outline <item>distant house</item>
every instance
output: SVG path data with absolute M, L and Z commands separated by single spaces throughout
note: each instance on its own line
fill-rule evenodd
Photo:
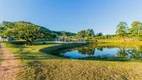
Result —
M 10 37 L 6 38 L 8 37 L 4 37 L 0 36 L 0 40 L 1 42 L 4 41 L 12 41 L 16 40 L 16 38 Z
M 9 40 L 5 37 L 0 36 L 0 41 L 7 41 Z
M 70 39 L 72 38 L 66 37 L 58 36 L 56 40 L 57 41 L 63 42 L 76 43 L 86 43 L 86 40 L 82 38 L 74 39 Z

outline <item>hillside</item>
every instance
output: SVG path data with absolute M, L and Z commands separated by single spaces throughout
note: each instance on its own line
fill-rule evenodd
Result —
M 16 23 L 17 24 L 25 23 L 26 25 L 31 24 L 41 28 L 43 31 L 51 33 L 54 33 L 60 36 L 62 35 L 62 32 L 64 32 L 67 36 L 71 36 L 76 34 L 75 33 L 63 31 L 51 31 L 53 30 L 48 29 L 45 27 L 34 24 L 30 22 L 22 21 L 15 22 L 3 21 L 1 25 L 0 24 L 0 28 L 1 32 L 6 29 L 9 28 L 15 27 Z M 21 25 L 21 27 L 22 27 L 22 26 Z

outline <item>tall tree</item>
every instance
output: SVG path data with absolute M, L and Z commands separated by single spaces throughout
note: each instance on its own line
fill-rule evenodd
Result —
M 91 36 L 94 36 L 95 34 L 93 29 L 91 29 Z
M 126 22 L 120 22 L 117 26 L 116 34 L 122 39 L 124 39 L 124 38 L 126 35 L 128 31 L 128 26 Z
M 61 35 L 64 37 L 66 37 L 67 36 L 65 32 L 66 31 L 61 31 Z
M 103 34 L 104 33 L 100 32 L 95 35 L 97 36 L 103 36 Z
M 78 37 L 82 38 L 86 37 L 85 36 L 86 31 L 84 30 L 82 30 L 77 33 Z
M 141 34 L 142 34 L 142 23 L 139 21 L 134 21 L 131 25 L 132 27 L 130 29 L 131 34 L 134 36 Z
M 86 33 L 87 38 L 89 36 L 93 36 L 94 34 L 94 33 L 93 29 L 87 29 L 85 35 Z

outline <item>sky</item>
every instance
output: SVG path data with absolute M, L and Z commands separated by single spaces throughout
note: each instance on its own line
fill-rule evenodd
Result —
M 26 21 L 31 22 L 38 25 L 43 26 L 51 30 L 60 31 L 67 31 L 76 33 L 81 30 L 89 29 L 93 29 L 95 33 L 97 33 L 101 32 L 105 34 L 114 34 L 116 30 L 116 27 L 120 21 L 123 21 L 128 23 L 129 27 L 133 21 L 142 21 L 142 0 L 0 0 L 0 23 L 3 21 Z

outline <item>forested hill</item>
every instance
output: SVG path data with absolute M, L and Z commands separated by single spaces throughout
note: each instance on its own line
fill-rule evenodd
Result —
M 22 21 L 15 22 L 3 21 L 0 26 L 0 29 L 3 30 L 5 28 L 9 27 L 10 28 L 15 27 L 15 23 L 16 24 L 24 23 L 26 25 L 31 24 L 41 28 L 42 30 L 46 32 L 53 33 L 57 34 L 59 36 L 64 35 L 64 34 L 68 36 L 72 36 L 76 34 L 75 33 L 63 31 L 54 31 L 42 26 L 37 25 L 30 22 Z M 22 27 L 22 26 L 21 25 L 21 27 Z
M 44 27 L 40 27 L 46 30 L 51 33 L 54 33 L 60 36 L 64 34 L 68 35 L 66 36 L 70 36 L 77 35 L 75 33 L 63 31 L 55 31 L 48 29 Z
M 67 36 L 71 36 L 75 35 L 75 33 L 63 31 L 51 31 L 54 33 L 58 34 L 59 36 L 63 34 L 64 32 Z

